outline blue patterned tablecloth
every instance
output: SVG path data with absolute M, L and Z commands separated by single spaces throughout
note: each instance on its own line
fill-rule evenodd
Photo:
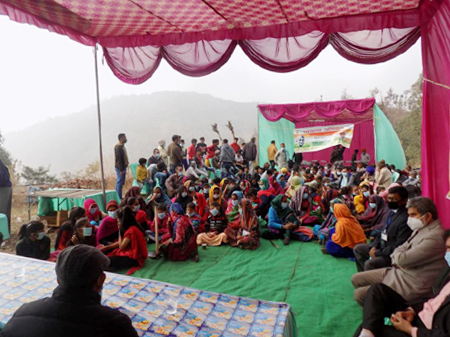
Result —
M 296 336 L 295 320 L 288 304 L 282 303 L 263 301 L 198 290 L 155 281 L 108 273 L 102 295 L 102 304 L 115 308 L 128 315 L 137 331 L 139 336 L 196 336 L 200 337 L 221 336 L 227 337 L 236 336 Z M 4 254 L 0 254 L 0 322 L 3 327 L 22 304 L 50 296 L 57 285 L 53 263 Z M 168 314 L 168 299 L 178 301 L 176 314 Z

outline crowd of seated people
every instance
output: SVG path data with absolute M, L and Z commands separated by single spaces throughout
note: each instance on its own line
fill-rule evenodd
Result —
M 365 149 L 361 155 L 365 161 L 357 160 L 347 167 L 342 160 L 322 165 L 317 162 L 298 162 L 295 155 L 290 159 L 284 146 L 278 151 L 273 141 L 268 151 L 274 157 L 272 161 L 255 166 L 254 139 L 242 147 L 235 141 L 231 147 L 226 140 L 213 140 L 211 146 L 193 139 L 187 152 L 182 149 L 180 137 L 175 135 L 168 151 L 162 142 L 147 162 L 139 159 L 138 185 L 129 189 L 120 203 L 113 201 L 108 203 L 104 214 L 94 200 L 86 200 L 84 206 L 72 209 L 69 219 L 59 230 L 55 245 L 55 251 L 48 255 L 54 260 L 68 247 L 81 244 L 96 247 L 111 260 L 106 270 L 128 270 L 129 275 L 143 267 L 147 258 L 147 243 L 158 240 L 161 245 L 160 254 L 170 261 L 199 261 L 198 247 L 228 245 L 250 250 L 258 250 L 262 240 L 282 240 L 283 245 L 291 245 L 293 240 L 305 242 L 316 240 L 320 243 L 321 252 L 333 258 L 347 258 L 355 262 L 357 272 L 352 278 L 355 300 L 369 312 L 357 334 L 363 336 L 379 336 L 379 321 L 366 299 L 381 306 L 386 304 L 376 294 L 394 292 L 406 302 L 419 301 L 432 294 L 432 284 L 445 264 L 443 231 L 439 222 L 435 206 L 431 200 L 420 196 L 420 172 L 409 167 L 399 171 L 382 160 L 372 166 Z M 37 241 L 42 240 L 42 228 L 31 222 L 24 230 L 19 252 L 26 252 L 26 256 L 45 259 L 45 254 L 33 254 Z M 401 317 L 392 318 L 395 330 Z M 422 326 L 417 325 L 420 337 Z M 424 327 L 429 329 L 427 320 Z

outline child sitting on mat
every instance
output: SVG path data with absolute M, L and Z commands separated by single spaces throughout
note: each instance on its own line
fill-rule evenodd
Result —
M 227 226 L 227 219 L 222 209 L 221 205 L 217 202 L 213 202 L 211 205 L 210 214 L 205 225 L 205 233 L 200 233 L 197 237 L 197 244 L 201 245 L 205 244 L 209 246 L 219 246 L 223 243 L 227 243 L 228 241 L 227 235 L 223 232 Z

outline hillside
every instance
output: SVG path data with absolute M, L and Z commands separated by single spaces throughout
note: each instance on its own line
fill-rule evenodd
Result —
M 205 137 L 208 143 L 218 135 L 212 132 L 211 123 L 218 123 L 222 138 L 231 138 L 230 132 L 225 126 L 228 120 L 232 121 L 237 136 L 247 140 L 256 133 L 256 103 L 242 103 L 219 99 L 209 95 L 186 92 L 159 92 L 155 94 L 119 96 L 101 101 L 104 157 L 107 164 L 111 166 L 113 162 L 113 148 L 117 141 L 117 135 L 122 132 L 126 133 L 128 138 L 127 148 L 131 162 L 137 161 L 141 157 L 149 157 L 159 140 L 164 139 L 169 143 L 173 134 L 181 134 L 188 145 L 191 138 Z M 51 173 L 57 173 L 82 169 L 99 159 L 96 105 L 83 110 L 63 117 L 52 118 L 24 130 L 5 134 L 5 147 L 11 152 L 12 156 L 28 166 L 34 167 L 50 165 Z

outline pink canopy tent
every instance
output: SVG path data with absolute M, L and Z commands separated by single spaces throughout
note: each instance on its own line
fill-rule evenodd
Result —
M 295 128 L 304 128 L 318 126 L 323 126 L 341 124 L 354 124 L 355 126 L 351 147 L 344 152 L 344 161 L 350 161 L 354 149 L 358 149 L 365 148 L 372 158 L 375 158 L 374 124 L 373 117 L 374 113 L 373 108 L 376 99 L 371 98 L 369 99 L 340 101 L 330 102 L 318 102 L 298 104 L 262 105 L 258 105 L 258 109 L 265 119 L 271 122 L 275 122 L 283 118 L 287 119 L 294 124 Z M 324 160 L 328 162 L 333 149 L 329 148 L 324 150 L 304 153 L 303 158 L 307 161 L 317 160 L 319 161 Z M 261 144 L 260 148 L 264 148 L 265 144 Z M 287 136 L 292 138 L 292 133 Z
M 450 88 L 450 0 L 385 0 L 379 1 L 359 0 L 109 0 L 0 0 L 0 14 L 8 15 L 14 21 L 32 24 L 69 37 L 88 46 L 102 45 L 107 62 L 116 76 L 127 83 L 139 84 L 150 78 L 163 58 L 176 70 L 190 76 L 203 76 L 220 68 L 231 56 L 238 44 L 251 60 L 265 69 L 280 72 L 292 71 L 308 65 L 329 43 L 342 56 L 354 62 L 367 63 L 383 62 L 404 52 L 421 37 L 424 75 L 423 121 L 422 136 L 423 193 L 435 201 L 445 226 L 450 229 L 450 200 L 446 199 L 449 188 L 449 145 L 450 141 L 449 118 Z

